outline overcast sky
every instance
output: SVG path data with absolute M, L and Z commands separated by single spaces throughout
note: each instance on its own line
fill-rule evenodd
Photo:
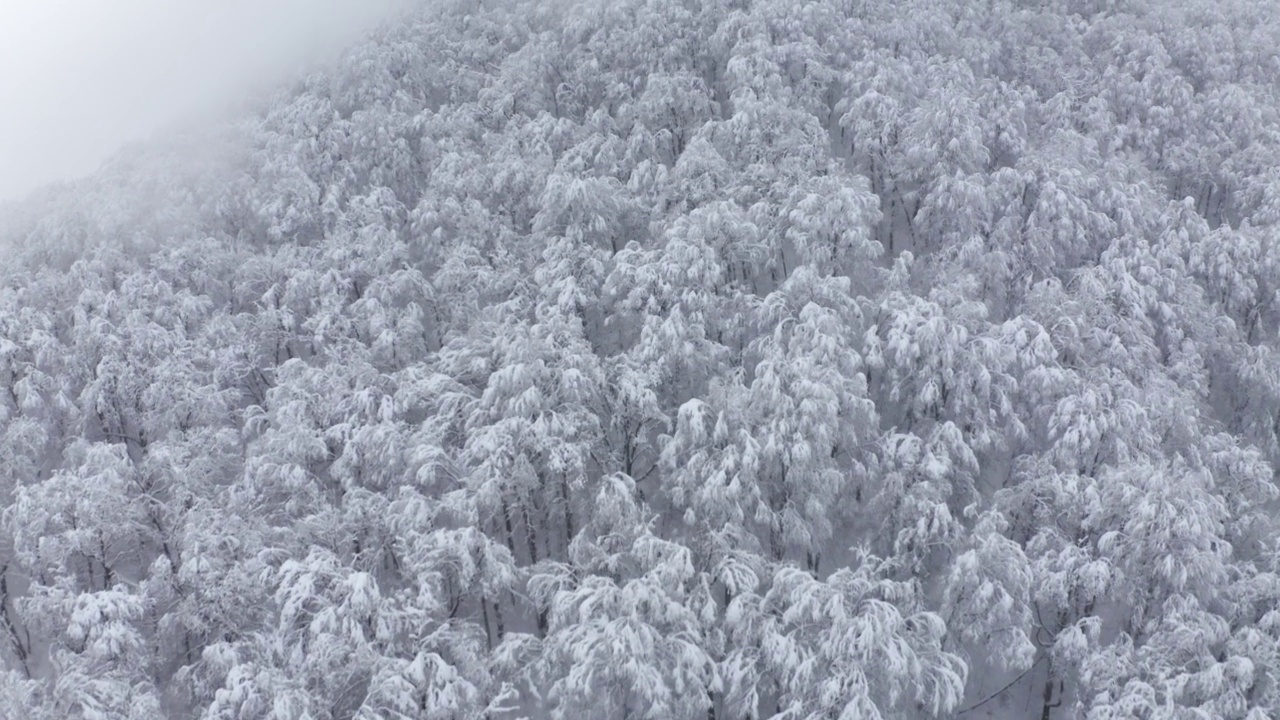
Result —
M 160 127 L 217 111 L 255 86 L 283 80 L 309 59 L 331 55 L 387 14 L 403 0 L 0 0 L 0 200 L 17 199 L 44 183 L 87 175 L 123 143 L 145 138 Z

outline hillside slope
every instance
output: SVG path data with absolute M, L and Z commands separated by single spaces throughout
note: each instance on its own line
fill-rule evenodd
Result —
M 97 176 L 50 191 L 4 221 L 9 260 L 0 275 L 0 717 L 22 719 L 191 717 L 250 719 L 494 718 L 1263 718 L 1280 717 L 1280 569 L 1276 562 L 1280 388 L 1280 9 L 1247 0 L 987 0 L 588 0 L 487 2 L 432 2 L 212 136 L 129 150 Z

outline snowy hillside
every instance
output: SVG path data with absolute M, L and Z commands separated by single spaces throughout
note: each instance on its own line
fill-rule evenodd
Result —
M 233 126 L 125 150 L 96 176 L 48 190 L 0 219 L 0 719 L 20 720 L 196 718 L 247 720 L 431 719 L 706 720 L 841 718 L 1235 719 L 1280 718 L 1280 303 L 1280 5 L 1246 0 L 436 0 L 353 48 L 330 70 L 284 89 Z

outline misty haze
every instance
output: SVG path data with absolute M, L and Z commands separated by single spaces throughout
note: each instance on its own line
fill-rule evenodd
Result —
M 0 4 L 0 199 L 0 307 L 0 720 L 1270 720 L 1280 714 L 1280 2 L 1246 0 L 407 0 L 391 3 L 285 0 L 59 1 Z
M 211 116 L 225 116 L 229 108 L 296 75 L 302 67 L 328 59 L 405 3 L 400 0 L 225 0 L 207 1 L 139 0 L 11 0 L 0 7 L 0 200 L 13 200 L 50 181 L 72 179 L 88 173 L 126 142 L 142 140 L 161 128 L 193 124 Z

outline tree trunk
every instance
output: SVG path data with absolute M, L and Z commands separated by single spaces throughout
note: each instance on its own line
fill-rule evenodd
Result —
M 561 477 L 559 484 L 559 489 L 562 503 L 563 503 L 564 520 L 566 537 L 566 550 L 576 533 L 571 505 L 567 478 Z
M 1046 677 L 1042 697 L 1042 705 L 1041 720 L 1051 720 L 1052 710 L 1062 704 L 1062 693 L 1063 683 L 1059 681 L 1057 684 L 1057 690 L 1058 698 L 1056 702 L 1053 701 L 1055 684 L 1053 670 L 1053 665 L 1051 661 L 1047 664 L 1046 671 Z

